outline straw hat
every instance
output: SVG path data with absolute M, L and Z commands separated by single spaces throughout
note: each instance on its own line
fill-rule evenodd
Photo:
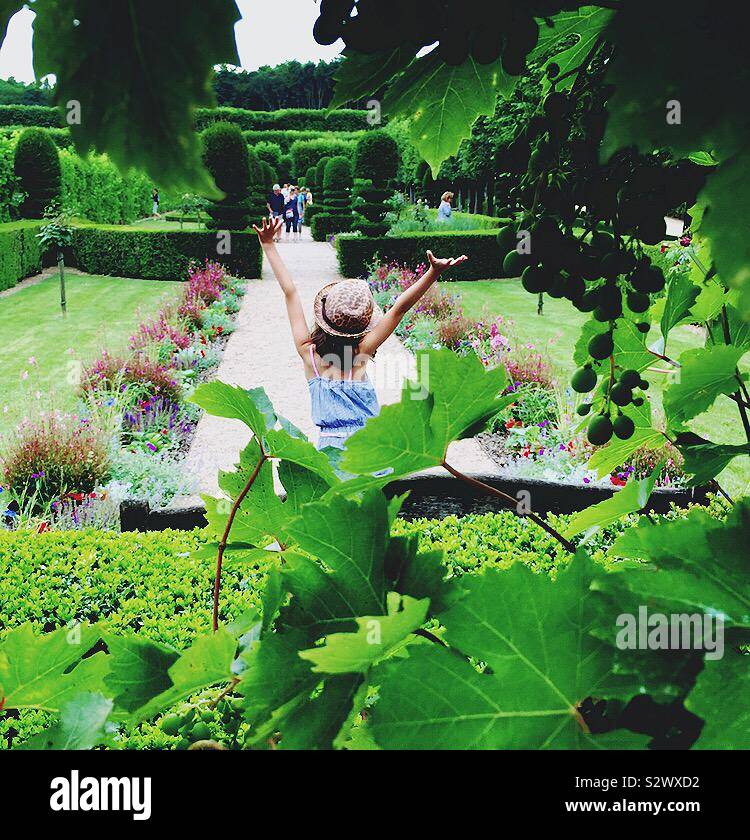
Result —
M 382 310 L 375 304 L 371 290 L 364 280 L 344 280 L 328 284 L 319 291 L 314 301 L 314 318 L 317 325 L 325 332 L 331 335 L 348 338 L 359 338 L 370 332 L 383 316 Z

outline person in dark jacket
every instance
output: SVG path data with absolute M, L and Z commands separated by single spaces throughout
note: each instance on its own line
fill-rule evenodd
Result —
M 286 227 L 286 241 L 299 241 L 300 237 L 299 208 L 297 191 L 293 188 L 291 188 L 288 201 L 284 204 L 284 219 Z M 290 232 L 293 232 L 293 237 L 290 237 Z

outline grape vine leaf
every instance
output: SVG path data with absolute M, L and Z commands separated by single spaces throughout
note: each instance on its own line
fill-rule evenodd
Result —
M 677 522 L 661 521 L 654 525 L 644 517 L 637 526 L 626 530 L 609 549 L 610 556 L 649 562 L 639 567 L 629 569 L 624 581 L 631 592 L 643 600 L 638 603 L 651 603 L 657 599 L 664 607 L 663 612 L 682 612 L 705 613 L 722 616 L 726 626 L 750 627 L 750 591 L 747 546 L 750 540 L 750 498 L 738 501 L 724 523 L 695 508 Z
M 395 79 L 383 98 L 382 110 L 390 118 L 408 118 L 411 139 L 421 156 L 432 168 L 433 176 L 437 177 L 441 164 L 458 151 L 462 141 L 470 136 L 473 124 L 480 115 L 492 116 L 495 110 L 498 93 L 509 94 L 515 84 L 515 79 L 506 74 L 500 61 L 485 65 L 478 64 L 471 56 L 461 65 L 456 67 L 445 64 L 434 49 L 428 54 L 417 59 L 409 66 L 409 72 Z
M 34 68 L 37 79 L 53 73 L 56 77 L 55 99 L 65 120 L 70 102 L 80 103 L 80 119 L 68 122 L 77 151 L 84 157 L 90 150 L 105 153 L 123 170 L 138 166 L 165 188 L 188 189 L 220 196 L 201 162 L 199 138 L 193 127 L 194 107 L 216 105 L 210 82 L 215 64 L 240 64 L 234 37 L 234 24 L 241 18 L 234 0 L 213 0 L 187 5 L 171 0 L 164 0 L 156 6 L 149 0 L 133 0 L 127 3 L 92 3 L 81 0 L 36 0 L 34 7 Z
M 713 320 L 719 313 L 725 302 L 725 297 L 726 291 L 720 284 L 710 281 L 701 285 L 698 296 L 695 302 L 691 308 L 691 315 L 693 320 L 703 322 Z
M 731 648 L 721 659 L 706 659 L 703 670 L 699 675 L 695 686 L 686 699 L 685 706 L 695 714 L 703 718 L 705 722 L 699 738 L 693 746 L 694 749 L 726 749 L 729 744 L 732 749 L 750 750 L 750 707 L 746 701 L 750 691 L 750 657 Z
M 541 26 L 538 43 L 530 56 L 530 61 L 544 59 L 544 68 L 553 62 L 559 66 L 558 76 L 562 76 L 572 70 L 583 62 L 612 16 L 613 11 L 592 5 L 582 7 L 576 10 L 560 12 L 552 18 L 553 27 Z M 574 83 L 576 75 L 572 74 L 555 86 L 557 90 L 564 90 Z M 577 40 L 571 46 L 563 47 L 572 36 L 577 36 Z M 545 75 L 545 88 L 550 84 Z
M 683 469 L 684 474 L 690 477 L 688 486 L 702 486 L 720 474 L 734 458 L 742 455 L 750 456 L 750 445 L 745 444 L 741 445 L 715 444 L 693 433 L 680 433 L 676 438 L 675 442 L 684 458 Z
M 343 469 L 360 475 L 370 474 L 386 468 L 390 470 L 386 481 L 443 463 L 449 442 L 476 434 L 486 422 L 514 399 L 513 395 L 500 396 L 508 381 L 503 366 L 486 370 L 478 356 L 472 354 L 462 357 L 447 349 L 423 353 L 418 360 L 418 381 L 405 383 L 400 402 L 383 407 L 378 417 L 372 418 L 363 429 L 350 438 L 342 462 Z M 350 489 L 357 484 L 356 480 L 342 484 L 342 489 Z
M 36 635 L 29 621 L 9 633 L 0 644 L 0 696 L 5 698 L 4 707 L 8 709 L 33 708 L 56 712 L 78 691 L 99 692 L 109 663 L 105 654 L 98 653 L 82 661 L 82 657 L 96 644 L 100 637 L 100 629 L 95 625 L 82 624 L 71 628 L 63 627 L 49 634 Z
M 102 743 L 108 736 L 106 725 L 113 708 L 113 700 L 105 698 L 101 693 L 79 692 L 72 695 L 60 708 L 59 720 L 49 728 L 35 735 L 20 747 L 24 750 L 89 750 Z
M 451 649 L 416 646 L 405 660 L 387 671 L 372 713 L 372 732 L 382 748 L 492 748 L 595 748 L 612 743 L 588 734 L 577 707 L 588 696 L 599 696 L 600 686 L 612 678 L 613 648 L 589 634 L 594 614 L 590 584 L 599 573 L 591 560 L 580 552 L 554 581 L 517 563 L 505 571 L 493 570 L 461 580 L 468 594 L 440 616 Z M 645 745 L 645 739 L 634 739 L 627 733 L 615 740 L 617 746 Z M 464 659 L 467 654 L 489 665 L 490 672 L 480 673 Z
M 349 54 L 344 53 L 344 60 L 334 75 L 335 85 L 333 99 L 329 107 L 329 111 L 339 108 L 351 101 L 376 96 L 384 85 L 407 68 L 414 59 L 417 51 L 415 46 L 404 45 L 389 51 L 381 51 L 370 54 L 353 52 Z
M 670 330 L 690 317 L 691 310 L 701 290 L 684 275 L 675 275 L 669 282 L 660 323 L 661 332 L 665 342 L 665 347 Z
M 389 593 L 387 599 L 387 615 L 359 616 L 355 619 L 359 629 L 352 633 L 334 633 L 325 637 L 324 644 L 299 653 L 300 657 L 313 663 L 313 671 L 331 674 L 364 673 L 378 660 L 386 656 L 425 622 L 429 605 L 428 598 L 420 601 L 394 593 Z
M 731 394 L 739 387 L 735 373 L 738 362 L 744 353 L 744 349 L 723 345 L 689 350 L 682 353 L 679 360 L 681 365 L 679 381 L 672 384 L 665 390 L 663 402 L 666 415 L 671 428 L 678 428 L 688 420 L 708 410 L 719 396 Z
M 575 514 L 570 521 L 564 535 L 568 539 L 583 532 L 601 528 L 616 522 L 624 516 L 637 512 L 646 507 L 652 493 L 658 475 L 664 465 L 660 464 L 654 470 L 651 475 L 643 479 L 631 477 L 623 488 L 614 492 L 612 497 L 589 507 Z
M 257 437 L 261 437 L 276 424 L 277 418 L 270 400 L 263 388 L 245 389 L 239 386 L 233 386 L 217 380 L 198 385 L 191 397 L 191 401 L 212 415 L 241 421 L 251 429 Z
M 114 653 L 111 657 L 110 674 L 106 683 L 114 694 L 115 706 L 127 712 L 131 721 L 145 720 L 199 691 L 217 683 L 228 682 L 233 678 L 232 665 L 237 647 L 237 640 L 223 627 L 216 632 L 198 637 L 185 652 L 176 655 L 163 645 L 131 635 L 118 637 Z

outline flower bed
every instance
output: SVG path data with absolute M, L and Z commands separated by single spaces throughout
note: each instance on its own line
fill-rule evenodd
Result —
M 586 466 L 595 449 L 586 439 L 584 422 L 576 412 L 581 399 L 556 372 L 546 351 L 520 338 L 515 323 L 500 316 L 485 322 L 474 322 L 463 313 L 460 298 L 434 285 L 397 328 L 397 335 L 412 353 L 432 347 L 448 347 L 459 353 L 476 353 L 487 367 L 502 365 L 508 374 L 509 385 L 505 393 L 517 393 L 517 399 L 494 418 L 487 432 L 477 437 L 485 452 L 506 473 L 513 477 L 623 486 L 632 474 L 640 478 L 650 475 L 657 463 L 666 461 L 657 486 L 681 487 L 683 483 L 680 454 L 670 445 L 638 450 L 629 460 L 601 479 Z M 400 293 L 418 279 L 427 268 L 421 263 L 415 270 L 401 263 L 373 263 L 367 277 L 377 302 L 386 312 Z
M 228 276 L 220 264 L 208 261 L 202 265 L 192 264 L 181 300 L 164 306 L 154 317 L 141 323 L 129 340 L 129 352 L 116 356 L 106 351 L 81 369 L 78 408 L 74 413 L 46 411 L 26 420 L 5 440 L 0 457 L 0 528 L 34 527 L 42 531 L 52 528 L 111 527 L 119 526 L 119 502 L 124 498 L 147 499 L 152 509 L 166 506 L 176 495 L 193 492 L 192 482 L 181 466 L 195 430 L 200 410 L 187 400 L 198 383 L 207 379 L 218 364 L 240 308 L 245 286 Z

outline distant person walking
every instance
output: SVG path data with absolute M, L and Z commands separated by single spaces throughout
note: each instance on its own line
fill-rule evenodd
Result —
M 284 219 L 286 226 L 286 241 L 295 241 L 299 240 L 299 210 L 298 197 L 295 190 L 291 188 L 289 198 L 284 207 Z M 294 235 L 290 237 L 292 230 Z
M 442 195 L 440 204 L 438 210 L 437 218 L 438 222 L 446 222 L 452 217 L 452 210 L 451 203 L 455 194 L 449 191 Z
M 274 184 L 271 193 L 268 198 L 267 205 L 269 213 L 269 217 L 272 219 L 279 219 L 284 217 L 284 207 L 286 203 L 279 184 Z M 280 241 L 278 237 L 274 241 Z
M 154 218 L 157 218 L 159 214 L 159 202 L 160 204 L 159 194 L 157 188 L 152 188 L 152 214 Z
M 289 200 L 289 197 L 291 188 L 290 184 L 284 184 L 284 186 L 282 190 L 282 194 L 284 197 L 285 202 Z
M 298 194 L 298 201 L 299 223 L 301 227 L 304 222 L 304 218 L 306 205 L 307 201 L 307 192 L 305 188 L 302 188 Z

